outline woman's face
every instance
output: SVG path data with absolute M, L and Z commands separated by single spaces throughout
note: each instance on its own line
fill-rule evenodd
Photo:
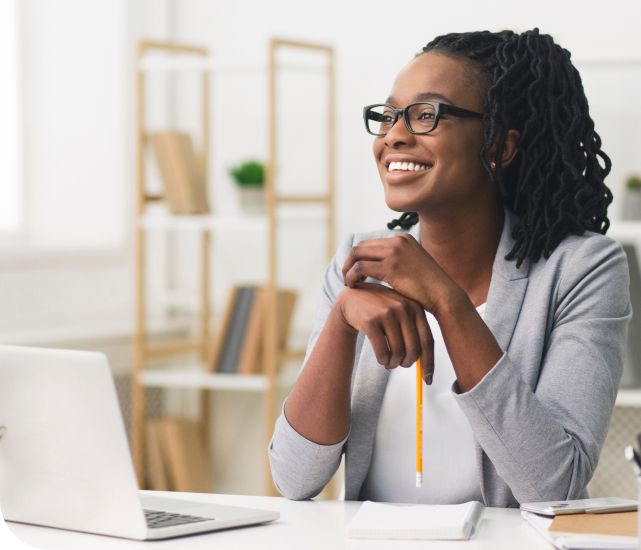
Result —
M 467 206 L 480 206 L 479 199 L 490 194 L 493 198 L 497 192 L 495 186 L 489 184 L 489 178 L 480 163 L 479 154 L 482 144 L 483 131 L 481 119 L 442 115 L 436 129 L 426 136 L 409 133 L 400 117 L 385 137 L 375 138 L 373 150 L 379 172 L 384 187 L 386 204 L 395 211 L 413 211 L 421 214 L 439 210 L 446 211 L 453 207 L 459 212 Z M 412 103 L 426 101 L 445 103 L 480 113 L 484 112 L 484 93 L 479 84 L 474 71 L 467 62 L 441 54 L 430 52 L 416 58 L 400 72 L 395 81 L 386 103 L 397 108 L 403 108 Z M 420 165 L 420 170 L 398 170 L 395 165 L 390 168 L 392 162 L 410 162 Z

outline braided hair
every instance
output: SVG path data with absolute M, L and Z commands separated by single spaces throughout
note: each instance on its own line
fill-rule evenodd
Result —
M 504 205 L 519 217 L 511 233 L 515 243 L 505 259 L 516 259 L 518 267 L 526 258 L 535 262 L 542 256 L 548 258 L 559 243 L 569 234 L 581 234 L 586 230 L 605 234 L 610 224 L 606 211 L 613 194 L 603 181 L 611 169 L 611 161 L 601 148 L 601 140 L 594 128 L 579 73 L 570 61 L 570 53 L 556 44 L 551 37 L 535 29 L 519 34 L 510 31 L 457 33 L 439 36 L 426 45 L 421 53 L 436 52 L 471 62 L 487 92 L 483 142 L 479 157 L 482 165 L 498 186 Z M 503 169 L 500 162 L 508 129 L 517 129 L 520 133 L 517 155 L 509 166 Z M 407 229 L 418 222 L 418 214 L 409 212 L 387 224 L 391 230 L 397 226 Z M 496 144 L 495 169 L 491 171 L 486 155 Z

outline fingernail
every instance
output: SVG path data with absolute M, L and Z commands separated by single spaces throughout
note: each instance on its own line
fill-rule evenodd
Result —
M 432 373 L 428 373 L 425 379 L 425 381 L 427 385 L 431 385 L 432 383 L 433 375 Z

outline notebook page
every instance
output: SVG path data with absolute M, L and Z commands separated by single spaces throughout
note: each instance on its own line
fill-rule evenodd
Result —
M 444 540 L 448 539 L 457 540 L 468 539 L 473 533 L 481 517 L 484 507 L 480 502 L 472 502 L 456 505 L 424 505 L 377 503 L 366 500 L 348 526 L 347 536 L 351 538 Z

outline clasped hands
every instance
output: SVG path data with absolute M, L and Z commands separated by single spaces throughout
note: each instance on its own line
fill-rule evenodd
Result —
M 339 295 L 335 305 L 339 310 L 344 322 L 354 330 L 367 336 L 379 363 L 386 368 L 407 367 L 412 366 L 420 355 L 423 369 L 423 377 L 427 384 L 431 384 L 434 370 L 434 340 L 425 315 L 425 309 L 436 316 L 440 304 L 447 299 L 447 293 L 453 282 L 421 245 L 408 233 L 397 237 L 385 238 L 362 241 L 353 247 L 343 266 L 343 277 L 347 289 Z M 365 282 L 368 277 L 389 285 Z

